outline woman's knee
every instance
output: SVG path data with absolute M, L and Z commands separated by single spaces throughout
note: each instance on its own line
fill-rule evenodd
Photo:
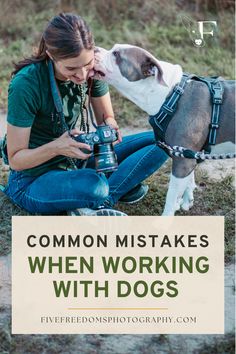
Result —
M 65 179 L 62 187 L 61 175 L 58 176 L 56 192 L 46 194 L 35 195 L 32 199 L 32 194 L 27 196 L 25 202 L 30 203 L 30 209 L 24 205 L 24 208 L 32 212 L 32 208 L 42 213 L 49 213 L 80 207 L 86 207 L 95 208 L 101 205 L 108 196 L 109 194 L 109 184 L 104 174 L 99 174 L 92 170 L 85 170 L 79 173 L 75 173 L 79 171 L 72 171 L 66 175 L 64 174 Z
M 86 175 L 86 180 L 83 179 L 79 180 L 78 178 L 78 187 L 77 191 L 78 195 L 78 198 L 82 196 L 83 195 L 85 199 L 89 200 L 96 203 L 101 201 L 101 202 L 107 198 L 109 194 L 109 186 L 108 181 L 104 174 L 93 171 L 94 172 L 88 173 Z
M 93 187 L 91 183 L 92 189 L 92 199 L 95 200 L 104 200 L 108 197 L 109 193 L 109 186 L 108 181 L 104 174 L 100 173 L 96 173 L 94 176 Z

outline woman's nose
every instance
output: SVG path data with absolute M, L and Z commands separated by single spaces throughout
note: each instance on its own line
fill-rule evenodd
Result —
M 88 71 L 86 68 L 82 68 L 78 70 L 76 74 L 76 76 L 80 79 L 86 79 Z
M 95 73 L 94 69 L 90 69 L 92 70 L 89 70 L 88 77 L 89 78 L 94 76 L 95 74 Z

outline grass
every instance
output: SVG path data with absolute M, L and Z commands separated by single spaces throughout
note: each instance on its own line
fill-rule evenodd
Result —
M 209 345 L 205 344 L 200 350 L 195 353 L 196 354 L 233 354 L 235 351 L 235 335 L 234 333 L 230 333 L 225 335 L 225 339 L 224 341 L 220 340 L 221 339 L 215 341 L 214 345 Z
M 235 208 L 234 199 L 234 188 L 231 175 L 218 182 L 212 181 L 203 173 L 197 171 L 196 176 L 196 181 L 199 187 L 195 193 L 195 202 L 193 207 L 189 212 L 180 211 L 175 215 L 221 215 L 225 216 L 225 258 L 227 263 L 232 262 L 234 251 L 234 239 L 235 231 L 234 212 Z M 117 208 L 131 215 L 161 215 L 164 206 L 171 166 L 170 161 L 146 181 L 149 186 L 149 193 L 143 200 L 136 204 L 130 205 L 126 205 L 118 203 Z M 12 204 L 6 196 L 0 193 L 0 210 L 3 210 L 0 214 L 0 255 L 5 255 L 9 253 L 11 249 L 11 215 L 28 215 L 27 212 Z
M 189 212 L 179 211 L 175 214 L 180 216 L 189 215 L 205 215 L 225 216 L 225 259 L 226 263 L 232 262 L 235 252 L 234 248 L 235 226 L 235 195 L 233 177 L 231 176 L 226 177 L 222 180 L 217 182 L 210 179 L 206 174 L 196 171 L 196 182 L 198 187 L 194 194 L 195 198 L 193 206 Z M 120 204 L 119 209 L 131 215 L 161 215 L 164 205 L 168 186 L 168 182 L 170 171 L 170 163 L 167 163 L 160 171 L 149 178 L 147 182 L 149 185 L 149 192 L 145 199 L 139 203 L 127 206 Z
M 176 354 L 180 349 L 172 343 L 167 335 L 158 335 L 145 336 L 145 340 L 140 345 L 140 342 L 133 346 L 132 350 L 124 352 L 121 345 L 119 352 L 114 352 L 111 346 L 109 346 L 107 341 L 116 340 L 116 335 L 62 335 L 9 335 L 9 330 L 0 327 L 0 354 L 36 354 L 40 353 L 51 354 L 58 354 L 63 353 L 72 354 L 76 353 L 83 354 L 102 354 L 106 353 L 123 354 L 130 354 L 134 352 L 138 354 L 159 354 L 161 349 L 161 353 Z M 190 352 L 190 348 L 183 350 L 185 344 L 186 336 L 182 336 L 183 345 L 180 352 L 183 354 L 234 354 L 235 352 L 234 333 L 229 333 L 225 335 L 219 335 L 214 340 L 213 345 L 205 344 Z M 123 339 L 127 342 L 126 335 L 119 335 L 119 339 L 121 343 Z M 130 339 L 135 341 L 138 336 L 129 337 Z M 8 324 L 10 327 L 10 316 L 8 316 Z
M 128 7 L 126 1 L 90 1 L 90 7 L 87 6 L 87 1 L 81 0 L 78 5 L 75 1 L 75 11 L 83 16 L 90 25 L 93 31 L 97 45 L 110 48 L 116 43 L 128 43 L 141 46 L 152 52 L 158 59 L 180 64 L 185 71 L 203 75 L 221 75 L 228 79 L 234 77 L 234 44 L 234 16 L 233 11 L 222 11 L 214 14 L 210 13 L 198 14 L 188 12 L 188 3 L 179 7 L 172 0 L 167 4 L 157 0 L 150 0 L 144 3 L 140 1 L 131 1 Z M 13 68 L 12 63 L 17 61 L 23 57 L 31 54 L 33 47 L 37 45 L 40 35 L 49 19 L 57 12 L 54 1 L 43 1 L 41 5 L 38 1 L 33 2 L 29 0 L 13 0 L 9 1 L 3 0 L 3 11 L 0 18 L 0 109 L 6 110 L 7 104 L 7 90 L 10 74 Z M 209 35 L 206 47 L 200 48 L 194 47 L 187 31 L 181 22 L 184 14 L 196 21 L 201 17 L 216 20 L 218 25 L 218 34 L 212 39 Z M 119 100 L 120 105 L 115 107 L 116 114 L 121 115 L 120 110 L 124 113 L 121 117 L 131 124 L 136 112 L 134 105 L 127 106 L 123 98 L 118 99 L 118 94 L 114 93 L 114 101 Z M 18 4 L 15 12 L 14 1 Z M 9 27 L 9 16 L 11 20 Z

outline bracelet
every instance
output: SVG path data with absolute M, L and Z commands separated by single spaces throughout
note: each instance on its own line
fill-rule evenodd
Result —
M 114 116 L 105 116 L 103 117 L 104 121 L 108 119 L 109 118 L 111 118 L 115 120 Z
M 115 119 L 115 121 L 117 125 L 116 129 L 115 127 L 114 129 L 118 131 L 119 129 L 119 127 L 117 123 L 115 118 L 113 117 L 115 116 L 107 116 L 103 118 L 104 122 L 109 118 L 112 118 L 114 121 Z

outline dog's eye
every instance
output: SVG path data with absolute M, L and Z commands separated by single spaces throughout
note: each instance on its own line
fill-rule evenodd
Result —
M 113 51 L 113 53 L 112 53 L 115 58 L 119 58 L 120 56 L 120 55 L 119 51 Z

